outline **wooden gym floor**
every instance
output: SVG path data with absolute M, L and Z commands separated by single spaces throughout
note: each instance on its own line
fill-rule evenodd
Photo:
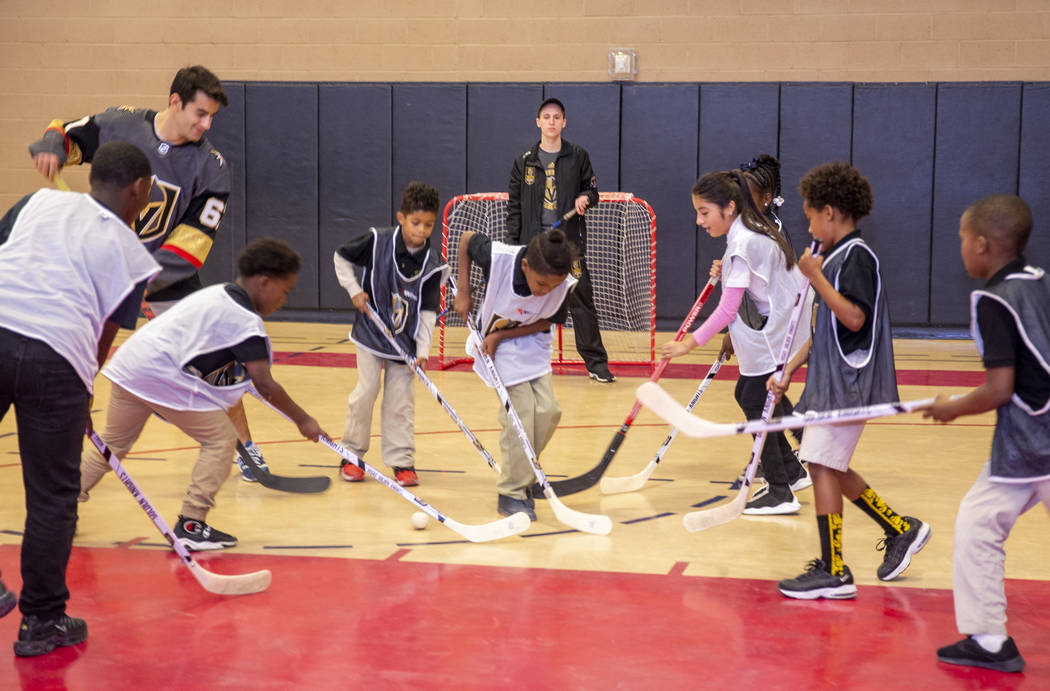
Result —
M 609 537 L 567 531 L 540 500 L 537 521 L 521 536 L 475 545 L 433 521 L 419 532 L 408 521 L 415 507 L 375 481 L 349 485 L 337 479 L 339 459 L 329 448 L 300 439 L 294 427 L 249 398 L 248 420 L 273 472 L 285 475 L 330 475 L 334 485 L 319 495 L 276 493 L 231 474 L 208 521 L 241 541 L 232 551 L 200 555 L 201 564 L 221 574 L 271 568 L 274 582 L 265 594 L 228 598 L 204 592 L 167 548 L 150 521 L 111 474 L 82 506 L 69 574 L 71 614 L 88 620 L 88 642 L 31 660 L 0 653 L 0 688 L 526 688 L 533 689 L 676 688 L 887 688 L 907 682 L 933 688 L 1044 688 L 1050 673 L 1050 577 L 1046 512 L 1039 507 L 1021 518 L 1008 544 L 1009 627 L 1029 665 L 1022 676 L 940 665 L 933 651 L 957 639 L 951 605 L 951 538 L 956 507 L 989 453 L 993 414 L 937 426 L 914 415 L 871 422 L 852 464 L 895 510 L 931 523 L 934 536 L 901 578 L 889 585 L 876 580 L 878 528 L 850 504 L 844 517 L 845 556 L 860 587 L 856 601 L 800 602 L 780 597 L 774 582 L 797 573 L 819 552 L 810 490 L 801 491 L 799 516 L 747 517 L 697 535 L 682 529 L 682 514 L 734 495 L 733 482 L 749 456 L 750 438 L 695 440 L 680 435 L 648 484 L 636 493 L 605 496 L 596 488 L 563 499 L 572 509 L 609 515 L 615 524 Z M 496 520 L 494 474 L 424 387 L 416 384 L 417 495 L 462 524 Z M 278 380 L 338 440 L 354 381 L 353 350 L 343 325 L 270 323 Z M 596 463 L 632 407 L 634 390 L 646 374 L 624 370 L 611 386 L 592 382 L 577 369 L 554 378 L 564 418 L 541 460 L 552 480 L 579 475 Z M 173 522 L 197 451 L 191 440 L 160 420 L 151 420 L 125 465 L 153 504 Z M 961 392 L 984 379 L 971 341 L 896 341 L 895 346 L 902 399 Z M 19 588 L 18 547 L 25 514 L 13 413 L 0 422 L 0 570 L 9 588 Z M 497 396 L 464 367 L 443 372 L 431 367 L 432 379 L 498 461 Z M 606 475 L 625 476 L 642 470 L 666 436 L 669 428 L 643 409 Z M 686 402 L 716 353 L 705 347 L 669 368 L 661 384 Z M 721 422 L 740 419 L 732 394 L 737 370 L 727 365 L 707 391 L 696 412 Z M 0 621 L 0 643 L 16 639 L 18 611 Z M 98 378 L 95 423 L 102 426 L 109 385 Z M 380 468 L 377 411 L 373 451 L 365 459 Z

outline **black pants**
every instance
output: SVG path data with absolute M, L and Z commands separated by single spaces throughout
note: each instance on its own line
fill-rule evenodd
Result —
M 87 388 L 69 362 L 45 343 L 0 327 L 0 420 L 14 404 L 27 512 L 21 551 L 22 587 L 19 604 L 21 613 L 47 619 L 63 615 L 69 595 L 65 577 L 77 520 L 77 498 L 80 488 L 80 461 L 85 428 L 89 413 Z
M 764 477 L 770 485 L 788 485 L 797 480 L 800 474 L 800 466 L 795 460 L 792 450 L 783 432 L 776 432 L 767 434 L 761 457 L 761 465 Z M 735 397 L 745 416 L 749 420 L 758 419 L 761 415 L 767 395 L 766 383 L 770 374 L 755 376 L 740 375 L 735 390 Z M 783 396 L 773 409 L 773 417 L 779 417 L 789 413 L 794 406 Z
M 595 371 L 596 367 L 607 367 L 608 357 L 601 338 L 593 295 L 593 290 L 586 262 L 581 256 L 581 274 L 578 278 L 578 283 L 569 300 L 569 307 L 572 318 L 575 335 L 576 349 L 585 362 L 588 371 Z

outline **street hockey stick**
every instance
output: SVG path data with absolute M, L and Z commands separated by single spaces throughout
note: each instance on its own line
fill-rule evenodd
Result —
M 136 484 L 118 459 L 94 430 L 88 430 L 87 435 L 91 441 L 138 503 L 203 588 L 212 593 L 224 595 L 238 595 L 255 593 L 265 591 L 271 583 L 271 572 L 265 569 L 251 573 L 236 575 L 224 575 L 211 572 L 205 569 L 194 560 L 185 546 L 180 543 L 173 532 Z
M 747 433 L 768 433 L 814 425 L 842 424 L 860 422 L 876 418 L 914 412 L 929 407 L 935 399 L 930 398 L 824 411 L 814 411 L 767 420 L 754 420 L 743 423 L 716 423 L 691 414 L 677 403 L 674 398 L 657 384 L 648 381 L 639 387 L 638 395 L 647 407 L 689 436 L 705 438 L 719 437 Z
M 259 465 L 254 457 L 249 453 L 242 443 L 237 441 L 237 453 L 248 468 L 253 477 L 264 487 L 275 490 L 293 493 L 317 493 L 325 491 L 330 485 L 331 481 L 329 477 L 323 476 L 292 477 L 272 474 L 269 470 Z
M 485 542 L 512 536 L 526 531 L 532 522 L 524 512 L 517 512 L 508 517 L 488 523 L 475 525 L 460 523 L 443 514 L 339 444 L 323 436 L 319 440 L 346 460 L 356 465 L 375 480 L 395 492 L 404 499 L 471 542 Z M 254 387 L 250 387 L 249 391 L 281 416 L 291 421 L 288 416 L 263 398 Z
M 574 478 L 552 482 L 551 485 L 559 495 L 573 494 L 587 489 L 598 483 L 617 453 L 642 406 L 641 402 L 636 400 L 632 408 L 624 422 L 614 435 L 603 456 L 597 465 L 585 473 Z M 674 337 L 674 341 L 680 341 L 692 325 L 719 280 L 716 278 L 710 278 Z M 658 381 L 671 358 L 662 358 L 650 376 L 650 381 Z M 536 485 L 534 489 L 541 489 Z
M 717 526 L 734 520 L 743 513 L 761 454 L 766 440 L 766 432 L 759 432 L 755 437 L 750 458 L 738 494 L 730 502 L 713 508 L 690 512 L 683 517 L 683 525 L 687 531 L 695 532 Z M 786 335 L 776 362 L 776 367 L 772 375 L 782 380 L 785 367 L 789 359 L 796 331 L 804 309 L 809 288 L 809 281 L 803 276 L 788 325 Z M 767 395 L 761 414 L 761 420 L 768 421 L 775 406 L 775 395 L 771 390 Z M 819 254 L 820 242 L 814 239 L 809 250 L 814 255 Z
M 481 456 L 496 473 L 500 472 L 499 466 L 490 454 L 439 391 L 437 387 L 421 368 L 416 365 L 413 370 L 422 383 L 466 436 Z M 405 362 L 410 367 L 413 360 L 401 344 L 397 341 L 387 325 L 375 311 L 371 304 L 366 303 L 367 315 L 376 326 L 383 333 L 387 340 Z
M 478 355 L 490 379 L 495 385 L 498 396 L 519 439 L 544 495 L 548 500 L 557 519 L 564 524 L 579 531 L 602 535 L 610 534 L 612 527 L 611 519 L 607 515 L 583 513 L 569 508 L 562 503 L 548 481 L 541 467 L 537 456 L 510 399 L 509 394 L 491 358 L 483 349 L 483 340 L 473 320 L 468 316 L 466 321 L 471 332 L 478 341 Z
M 600 485 L 601 491 L 606 494 L 624 493 L 634 491 L 640 488 L 647 482 L 678 434 L 679 428 L 675 426 L 661 445 L 655 455 L 643 469 L 634 475 L 625 477 L 610 477 L 602 478 Z M 722 353 L 711 367 L 691 399 L 685 410 L 690 411 L 694 408 L 728 357 L 727 353 Z M 660 388 L 654 381 L 646 382 Z M 650 405 L 644 400 L 639 398 L 640 402 Z

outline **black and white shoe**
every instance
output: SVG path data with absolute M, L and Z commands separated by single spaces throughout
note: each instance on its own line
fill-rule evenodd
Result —
M 46 621 L 32 615 L 23 617 L 18 636 L 18 640 L 14 642 L 14 651 L 17 656 L 28 657 L 45 654 L 60 646 L 72 646 L 83 642 L 87 637 L 87 626 L 84 620 L 63 615 Z
M 843 566 L 843 574 L 839 576 L 832 575 L 826 563 L 821 559 L 814 559 L 809 562 L 806 571 L 795 578 L 780 581 L 778 587 L 781 593 L 786 596 L 797 599 L 850 599 L 856 597 L 856 588 L 848 566 Z
M 801 505 L 790 491 L 784 492 L 771 490 L 768 484 L 755 493 L 753 497 L 747 502 L 743 513 L 749 515 L 785 515 L 798 513 Z
M 607 365 L 603 364 L 599 364 L 594 367 L 594 369 L 589 369 L 588 374 L 589 378 L 600 383 L 611 383 L 616 381 L 615 377 L 611 372 Z
M 909 523 L 909 529 L 901 534 L 882 538 L 876 546 L 876 550 L 885 550 L 884 560 L 877 570 L 877 575 L 880 580 L 887 581 L 893 580 L 898 576 L 909 566 L 912 556 L 920 551 L 928 541 L 932 531 L 929 525 L 915 518 L 909 517 L 903 517 Z
M 500 494 L 498 496 L 497 510 L 500 515 L 505 516 L 510 516 L 518 512 L 525 512 L 531 521 L 536 521 L 535 506 L 534 499 L 530 496 L 523 500 Z
M 180 515 L 177 521 L 174 533 L 179 542 L 189 551 L 199 551 L 216 550 L 236 546 L 237 538 L 216 529 L 199 520 L 186 518 Z
M 974 640 L 972 636 L 968 636 L 957 643 L 937 649 L 937 660 L 951 664 L 981 667 L 1003 672 L 1017 673 L 1022 671 L 1026 665 L 1012 638 L 1007 638 L 998 652 L 989 652 Z
M 799 462 L 800 475 L 790 485 L 792 492 L 798 492 L 803 490 L 812 486 L 813 483 L 807 468 L 800 460 Z M 794 454 L 797 460 L 797 450 Z
M 17 603 L 17 598 L 14 592 L 11 591 L 6 588 L 2 581 L 0 581 L 0 617 L 4 616 L 14 609 Z

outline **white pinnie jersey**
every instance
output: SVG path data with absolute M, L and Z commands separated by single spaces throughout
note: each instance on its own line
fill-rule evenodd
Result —
M 491 245 L 491 264 L 485 297 L 479 310 L 479 330 L 483 336 L 497 330 L 508 329 L 530 324 L 553 316 L 559 311 L 569 292 L 577 282 L 571 276 L 545 296 L 520 296 L 513 290 L 513 279 L 518 255 L 522 248 L 494 241 Z M 551 371 L 552 336 L 549 330 L 501 341 L 496 351 L 494 362 L 504 384 L 510 386 L 537 378 Z M 475 356 L 474 370 L 488 383 L 482 366 Z M 470 353 L 471 342 L 468 342 L 468 353 Z
M 19 213 L 6 243 L 0 246 L 0 326 L 46 343 L 69 362 L 91 393 L 99 366 L 97 352 L 103 324 L 129 295 L 136 285 L 155 276 L 161 269 L 138 240 L 134 232 L 121 218 L 87 194 L 42 189 L 30 197 Z
M 776 362 L 786 337 L 791 315 L 802 283 L 802 277 L 797 266 L 787 269 L 784 255 L 778 244 L 770 238 L 747 228 L 739 215 L 730 227 L 722 266 L 728 266 L 731 258 L 736 257 L 745 262 L 753 278 L 747 290 L 757 304 L 768 305 L 768 318 L 761 329 L 754 329 L 738 314 L 728 326 L 741 375 L 756 376 L 772 373 L 776 368 Z M 799 322 L 806 329 L 811 320 L 812 304 L 807 291 L 804 308 Z M 806 339 L 796 337 L 792 345 L 791 357 L 795 355 Z
M 135 332 L 121 347 L 103 370 L 105 376 L 138 397 L 161 406 L 183 411 L 205 411 L 230 408 L 239 401 L 251 383 L 247 377 L 235 378 L 220 385 L 213 384 L 187 366 L 198 356 L 232 347 L 254 336 L 265 338 L 272 362 L 272 351 L 262 319 L 259 314 L 239 304 L 228 294 L 225 286 L 221 284 L 207 287 L 182 299 L 170 309 Z

